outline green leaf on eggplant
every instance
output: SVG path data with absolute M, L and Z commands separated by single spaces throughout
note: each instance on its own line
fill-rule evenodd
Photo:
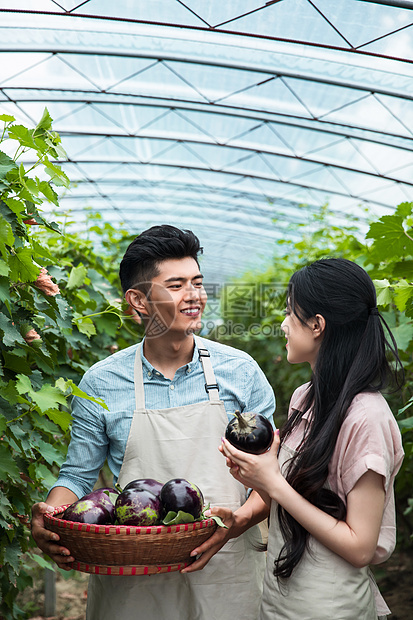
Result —
M 162 522 L 165 525 L 174 525 L 190 523 L 195 521 L 194 517 L 190 514 L 182 511 L 178 511 L 178 513 L 173 511 L 169 511 L 165 517 Z

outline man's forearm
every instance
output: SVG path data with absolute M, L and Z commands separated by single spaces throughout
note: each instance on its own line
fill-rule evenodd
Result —
M 74 493 L 65 487 L 58 486 L 53 488 L 47 496 L 46 503 L 52 506 L 60 506 L 68 504 L 71 504 L 79 499 Z

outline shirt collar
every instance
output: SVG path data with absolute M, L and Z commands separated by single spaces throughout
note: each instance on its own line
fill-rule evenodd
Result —
M 147 359 L 144 355 L 143 348 L 143 344 L 145 337 L 141 342 L 141 357 L 144 373 L 150 380 L 154 375 L 164 377 L 164 375 L 153 366 Z M 200 363 L 199 356 L 199 352 L 196 338 L 194 338 L 195 345 L 192 359 L 189 363 L 182 367 L 186 372 L 191 372 L 196 365 Z
M 294 409 L 299 411 L 302 412 L 302 407 L 301 407 L 305 398 L 307 392 L 310 386 L 310 384 L 308 384 L 308 385 L 301 395 L 299 400 L 297 404 L 294 407 Z M 311 418 L 312 414 L 312 407 L 310 407 L 307 411 L 302 414 L 302 419 L 307 421 Z

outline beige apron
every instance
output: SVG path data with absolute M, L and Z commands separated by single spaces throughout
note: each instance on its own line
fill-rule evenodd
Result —
M 256 551 L 256 546 L 262 539 L 257 525 L 241 536 L 230 540 L 209 562 L 203 570 L 187 575 L 178 572 L 146 576 L 90 576 L 87 609 L 87 620 L 142 620 L 231 620 L 237 619 L 254 620 L 258 618 L 265 560 L 264 554 Z M 200 487 L 207 503 L 235 510 L 246 501 L 246 489 L 229 474 L 225 461 L 218 449 L 228 421 L 224 405 L 220 400 L 209 354 L 206 349 L 200 349 L 209 400 L 200 403 L 160 410 L 145 410 L 141 354 L 141 345 L 138 345 L 135 358 L 135 386 L 136 406 L 118 481 L 121 487 L 135 479 L 149 477 L 165 482 L 174 477 L 186 478 Z
M 311 536 L 309 540 L 310 553 L 306 552 L 290 578 L 278 586 L 276 578 L 273 574 L 274 560 L 278 555 L 284 543 L 278 522 L 277 503 L 272 500 L 270 519 L 267 564 L 265 575 L 260 620 L 378 620 L 376 612 L 368 567 L 359 569 L 354 567 L 339 556 L 328 549 Z M 280 451 L 279 459 L 281 469 L 296 452 L 284 444 Z

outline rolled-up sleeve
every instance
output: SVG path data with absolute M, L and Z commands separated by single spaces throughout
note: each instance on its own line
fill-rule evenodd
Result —
M 246 367 L 246 375 L 245 380 L 246 396 L 245 394 L 246 411 L 258 413 L 266 417 L 274 427 L 273 413 L 274 414 L 276 405 L 274 392 L 265 375 L 256 362 L 252 359 Z
M 385 502 L 381 528 L 376 552 L 371 563 L 375 564 L 385 561 L 390 555 L 394 548 L 396 540 L 396 529 L 393 485 L 395 477 L 401 466 L 404 455 L 400 432 L 395 419 L 387 403 L 380 393 L 362 393 L 355 397 L 340 431 L 333 456 L 330 463 L 329 482 L 332 489 L 346 502 L 346 498 L 361 477 L 369 470 L 373 471 L 382 476 L 385 495 Z

